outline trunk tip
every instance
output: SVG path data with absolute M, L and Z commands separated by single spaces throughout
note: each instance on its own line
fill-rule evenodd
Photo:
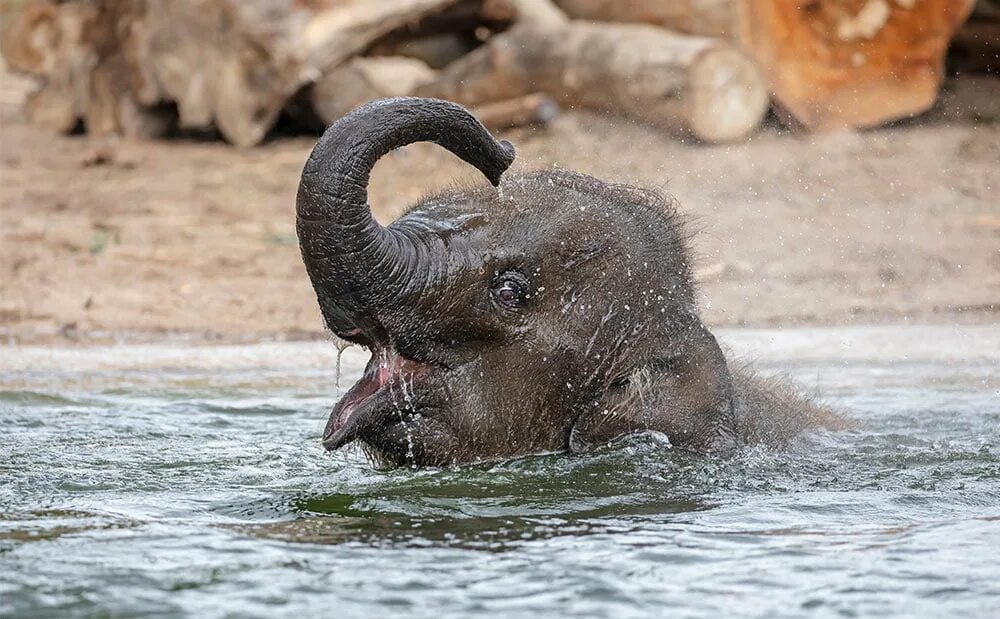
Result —
M 488 171 L 484 172 L 491 184 L 495 187 L 499 186 L 502 176 L 513 162 L 516 156 L 516 150 L 512 143 L 507 140 L 500 140 L 499 145 L 501 152 L 501 159 L 496 167 Z

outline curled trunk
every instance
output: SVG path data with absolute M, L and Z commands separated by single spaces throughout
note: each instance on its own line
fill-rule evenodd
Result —
M 415 285 L 409 273 L 420 258 L 421 247 L 405 236 L 382 227 L 373 217 L 366 196 L 370 173 L 378 159 L 390 151 L 414 142 L 435 142 L 476 167 L 495 185 L 514 159 L 514 149 L 507 141 L 497 142 L 480 122 L 462 107 L 446 101 L 406 97 L 379 99 L 356 109 L 333 124 L 318 141 L 306 163 L 297 195 L 297 229 L 303 258 L 328 327 L 343 339 L 369 341 L 385 338 L 376 308 L 387 306 L 406 286 Z

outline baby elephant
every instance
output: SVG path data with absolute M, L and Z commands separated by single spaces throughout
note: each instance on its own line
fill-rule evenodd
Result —
M 363 376 L 331 411 L 322 442 L 331 451 L 357 440 L 379 464 L 438 466 L 562 450 L 580 451 L 635 432 L 658 431 L 676 447 L 708 452 L 726 450 L 745 442 L 781 443 L 806 427 L 835 424 L 837 418 L 789 393 L 730 367 L 711 332 L 699 320 L 684 233 L 672 203 L 657 193 L 558 169 L 504 177 L 516 154 L 510 142 L 496 140 L 467 110 L 447 101 L 417 98 L 389 98 L 368 103 L 340 119 L 322 135 L 305 165 L 297 195 L 297 230 L 303 258 L 327 326 L 339 337 L 366 347 L 373 353 Z M 435 142 L 480 170 L 490 184 L 426 198 L 386 228 L 375 222 L 366 199 L 370 172 L 381 155 L 420 140 Z

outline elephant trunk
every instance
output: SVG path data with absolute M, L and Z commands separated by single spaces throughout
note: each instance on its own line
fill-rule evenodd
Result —
M 514 147 L 508 142 L 495 140 L 481 123 L 461 106 L 443 100 L 409 97 L 375 100 L 350 112 L 328 128 L 316 144 L 305 165 L 297 194 L 297 232 L 304 262 L 314 288 L 327 326 L 342 338 L 365 341 L 385 337 L 373 306 L 394 301 L 405 286 L 419 249 L 410 238 L 383 227 L 373 217 L 368 203 L 367 186 L 375 162 L 388 152 L 411 143 L 425 141 L 437 143 L 480 170 L 494 186 L 514 159 Z

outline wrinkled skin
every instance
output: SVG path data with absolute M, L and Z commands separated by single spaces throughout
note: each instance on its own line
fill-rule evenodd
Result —
M 789 398 L 745 387 L 745 376 L 732 376 L 718 344 L 698 318 L 682 228 L 672 204 L 658 194 L 558 169 L 500 178 L 513 159 L 513 147 L 495 140 L 463 108 L 438 100 L 401 98 L 377 101 L 357 109 L 326 131 L 306 165 L 298 197 L 298 230 L 304 259 L 327 324 L 340 337 L 367 347 L 373 352 L 364 376 L 332 410 L 323 443 L 332 450 L 356 440 L 379 462 L 395 465 L 443 465 L 563 450 L 582 450 L 634 432 L 653 430 L 667 435 L 673 445 L 703 451 L 727 449 L 760 431 L 754 415 L 742 414 L 745 402 L 787 405 Z M 491 183 L 423 200 L 385 229 L 372 219 L 365 191 L 371 166 L 386 151 L 422 139 L 437 142 L 480 169 Z M 802 414 L 789 423 L 772 423 L 776 436 L 808 426 L 813 409 L 801 401 Z

